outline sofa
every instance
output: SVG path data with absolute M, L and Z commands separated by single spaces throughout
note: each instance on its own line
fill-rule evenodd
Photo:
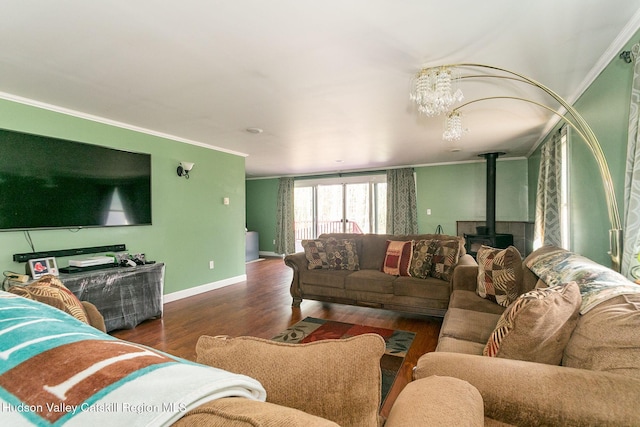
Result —
M 384 340 L 376 334 L 365 334 L 342 340 L 329 340 L 297 345 L 250 337 L 201 337 L 197 346 L 197 364 L 148 347 L 115 338 L 93 327 L 60 308 L 14 293 L 0 291 L 0 354 L 3 360 L 0 378 L 0 424 L 15 426 L 46 425 L 95 425 L 108 426 L 141 425 L 189 427 L 204 426 L 245 427 L 293 426 L 316 427 L 332 426 L 377 427 L 385 422 L 378 414 L 380 407 L 380 358 L 385 350 Z M 483 407 L 481 395 L 469 383 L 455 378 L 434 376 L 412 382 L 398 397 L 386 421 L 387 427 L 407 427 L 419 425 L 483 425 Z
M 475 259 L 466 254 L 463 237 L 437 234 L 395 235 L 329 233 L 321 235 L 316 239 L 303 241 L 304 252 L 287 255 L 284 259 L 285 264 L 294 271 L 290 289 L 294 307 L 300 306 L 303 299 L 371 307 L 442 317 L 448 308 L 451 291 L 451 279 L 456 268 L 461 265 L 476 265 Z
M 414 370 L 414 378 L 419 379 L 437 375 L 461 379 L 473 385 L 482 395 L 486 425 L 538 426 L 542 425 L 583 426 L 601 425 L 622 426 L 640 425 L 638 402 L 640 395 L 640 287 L 613 271 L 577 254 L 552 246 L 546 246 L 533 252 L 522 261 L 516 248 L 501 250 L 483 247 L 478 253 L 478 266 L 459 266 L 454 273 L 450 303 L 442 325 L 436 350 L 421 357 Z

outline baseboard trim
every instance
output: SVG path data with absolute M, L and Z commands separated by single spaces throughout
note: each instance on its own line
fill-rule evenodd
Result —
M 203 293 L 242 282 L 247 280 L 247 274 L 233 277 L 219 281 L 201 285 L 191 288 L 166 294 L 163 297 L 163 304 L 176 301 Z
M 267 257 L 277 257 L 284 258 L 284 255 L 282 254 L 278 254 L 274 252 L 264 251 L 259 251 L 259 255 Z

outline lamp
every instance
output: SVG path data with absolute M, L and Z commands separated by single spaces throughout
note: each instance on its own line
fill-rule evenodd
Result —
M 610 255 L 613 269 L 619 272 L 621 267 L 622 245 L 622 228 L 612 179 L 608 165 L 601 147 L 593 131 L 576 109 L 551 89 L 540 83 L 521 74 L 499 67 L 474 63 L 461 63 L 422 69 L 417 75 L 416 80 L 422 75 L 432 76 L 445 70 L 451 75 L 459 68 L 483 69 L 503 74 L 487 74 L 462 76 L 457 73 L 457 79 L 472 78 L 497 78 L 513 80 L 528 84 L 543 91 L 557 102 L 561 108 L 557 110 L 535 101 L 513 96 L 503 96 L 487 97 L 470 101 L 451 110 L 448 108 L 456 101 L 463 100 L 463 96 L 459 88 L 452 96 L 443 85 L 439 93 L 437 87 L 430 91 L 424 91 L 428 95 L 419 97 L 413 93 L 409 97 L 416 102 L 420 101 L 418 110 L 422 112 L 439 112 L 435 114 L 448 112 L 445 123 L 445 130 L 442 137 L 446 140 L 459 140 L 465 131 L 462 127 L 462 117 L 459 110 L 467 105 L 476 102 L 500 98 L 518 100 L 533 103 L 550 111 L 559 116 L 573 128 L 589 148 L 597 163 L 604 189 L 610 223 L 611 227 L 609 231 Z M 451 99 L 455 99 L 445 109 L 441 108 Z
M 180 177 L 184 177 L 189 180 L 189 173 L 192 169 L 194 167 L 194 163 L 190 162 L 180 162 L 179 166 L 177 168 L 177 175 Z

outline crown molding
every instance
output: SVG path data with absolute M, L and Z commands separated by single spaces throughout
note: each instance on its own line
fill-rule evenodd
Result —
M 215 146 L 198 141 L 184 138 L 173 135 L 155 131 L 145 128 L 109 119 L 54 105 L 4 92 L 0 92 L 0 99 L 18 103 L 70 116 L 132 131 L 196 146 L 242 157 L 248 157 L 248 154 Z

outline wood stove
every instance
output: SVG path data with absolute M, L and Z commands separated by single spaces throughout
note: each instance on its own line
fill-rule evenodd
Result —
M 496 161 L 499 156 L 506 153 L 501 152 L 493 152 L 479 155 L 486 159 L 487 180 L 486 185 L 486 227 L 477 227 L 477 234 L 464 234 L 466 252 L 475 257 L 482 244 L 496 248 L 506 248 L 513 244 L 513 234 L 498 234 L 495 229 L 496 221 L 495 217 L 496 195 Z

